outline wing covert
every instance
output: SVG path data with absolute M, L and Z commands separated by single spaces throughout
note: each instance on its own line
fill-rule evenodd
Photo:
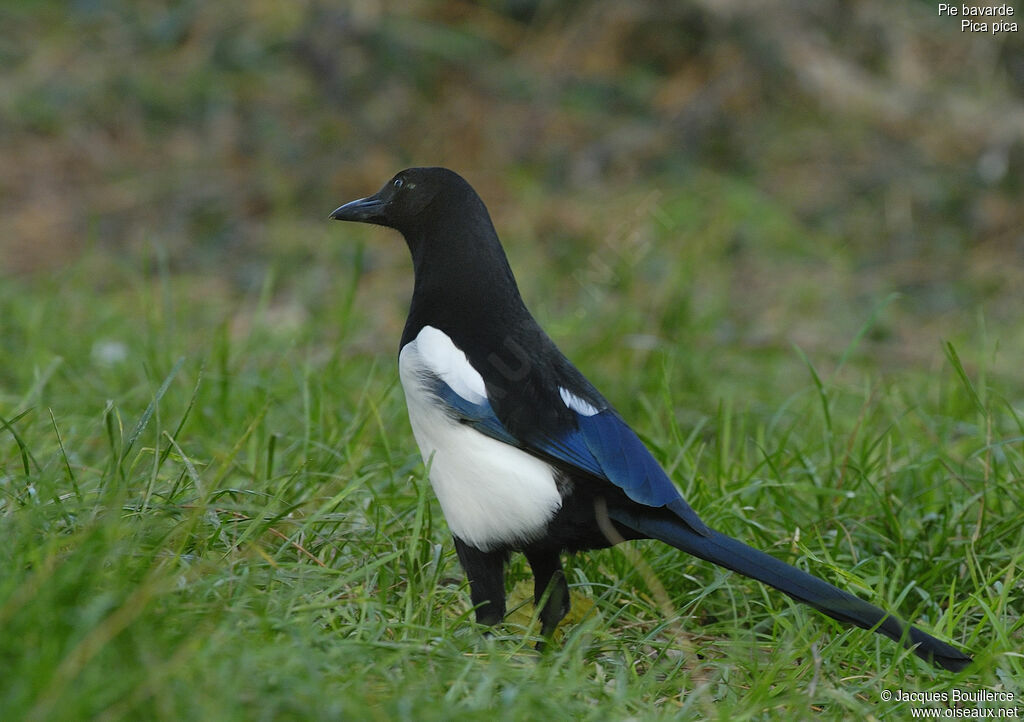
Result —
M 577 425 L 556 436 L 533 437 L 525 439 L 515 437 L 505 428 L 486 398 L 469 400 L 458 394 L 443 379 L 434 377 L 432 386 L 435 396 L 444 403 L 453 417 L 492 438 L 523 449 L 543 458 L 559 461 L 617 486 L 633 501 L 652 507 L 667 507 L 673 511 L 697 532 L 704 534 L 709 530 L 688 504 L 634 431 L 610 408 L 590 414 L 573 411 Z

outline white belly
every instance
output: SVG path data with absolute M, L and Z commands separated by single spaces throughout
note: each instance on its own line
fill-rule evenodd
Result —
M 423 383 L 424 373 L 446 379 L 454 390 L 461 392 L 451 374 L 463 373 L 463 380 L 470 380 L 474 389 L 480 390 L 484 385 L 463 355 L 444 334 L 428 326 L 400 352 L 399 369 L 413 432 L 425 463 L 429 466 L 429 478 L 451 531 L 464 542 L 485 551 L 507 543 L 525 542 L 537 538 L 562 504 L 553 469 L 546 463 L 514 447 L 491 438 L 449 417 Z M 439 366 L 437 353 L 439 342 L 448 355 Z M 417 346 L 422 341 L 431 345 L 423 354 Z

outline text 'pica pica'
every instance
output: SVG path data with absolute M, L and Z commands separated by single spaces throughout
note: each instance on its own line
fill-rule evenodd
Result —
M 524 553 L 535 575 L 535 596 L 544 635 L 549 635 L 569 610 L 569 593 L 562 569 L 560 553 L 607 547 L 624 540 L 652 538 L 772 586 L 838 620 L 878 632 L 912 647 L 917 655 L 949 670 L 961 670 L 971 657 L 853 595 L 708 527 L 687 503 L 640 440 L 610 404 L 565 357 L 528 312 L 486 208 L 474 189 L 456 173 L 442 168 L 412 168 L 400 172 L 376 194 L 341 206 L 330 215 L 333 219 L 370 223 L 392 228 L 403 234 L 413 258 L 415 280 L 411 306 L 401 341 L 399 367 L 412 428 L 468 578 L 478 622 L 492 626 L 505 615 L 504 566 L 512 550 Z

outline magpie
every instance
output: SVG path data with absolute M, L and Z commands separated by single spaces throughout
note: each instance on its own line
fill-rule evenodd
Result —
M 501 622 L 506 612 L 504 570 L 511 552 L 523 552 L 532 570 L 542 635 L 547 639 L 569 610 L 570 598 L 560 554 L 608 547 L 625 540 L 653 539 L 767 584 L 841 622 L 872 630 L 910 647 L 920 657 L 950 671 L 960 671 L 972 660 L 968 655 L 847 592 L 707 526 L 686 501 L 638 437 L 609 402 L 560 351 L 527 310 L 485 204 L 468 182 L 450 169 L 409 168 L 398 173 L 375 194 L 340 206 L 329 218 L 380 225 L 401 232 L 412 255 L 415 286 L 399 350 L 399 372 L 412 429 L 467 577 L 477 622 L 486 626 Z

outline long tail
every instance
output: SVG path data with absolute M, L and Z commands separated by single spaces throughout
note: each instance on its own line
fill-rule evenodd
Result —
M 765 583 L 839 621 L 875 631 L 909 647 L 920 657 L 947 670 L 960 671 L 970 663 L 971 657 L 915 627 L 904 623 L 880 608 L 771 556 L 714 530 L 705 535 L 696 532 L 680 520 L 647 516 L 620 509 L 608 510 L 612 519 L 648 537 L 659 540 L 697 557 Z

